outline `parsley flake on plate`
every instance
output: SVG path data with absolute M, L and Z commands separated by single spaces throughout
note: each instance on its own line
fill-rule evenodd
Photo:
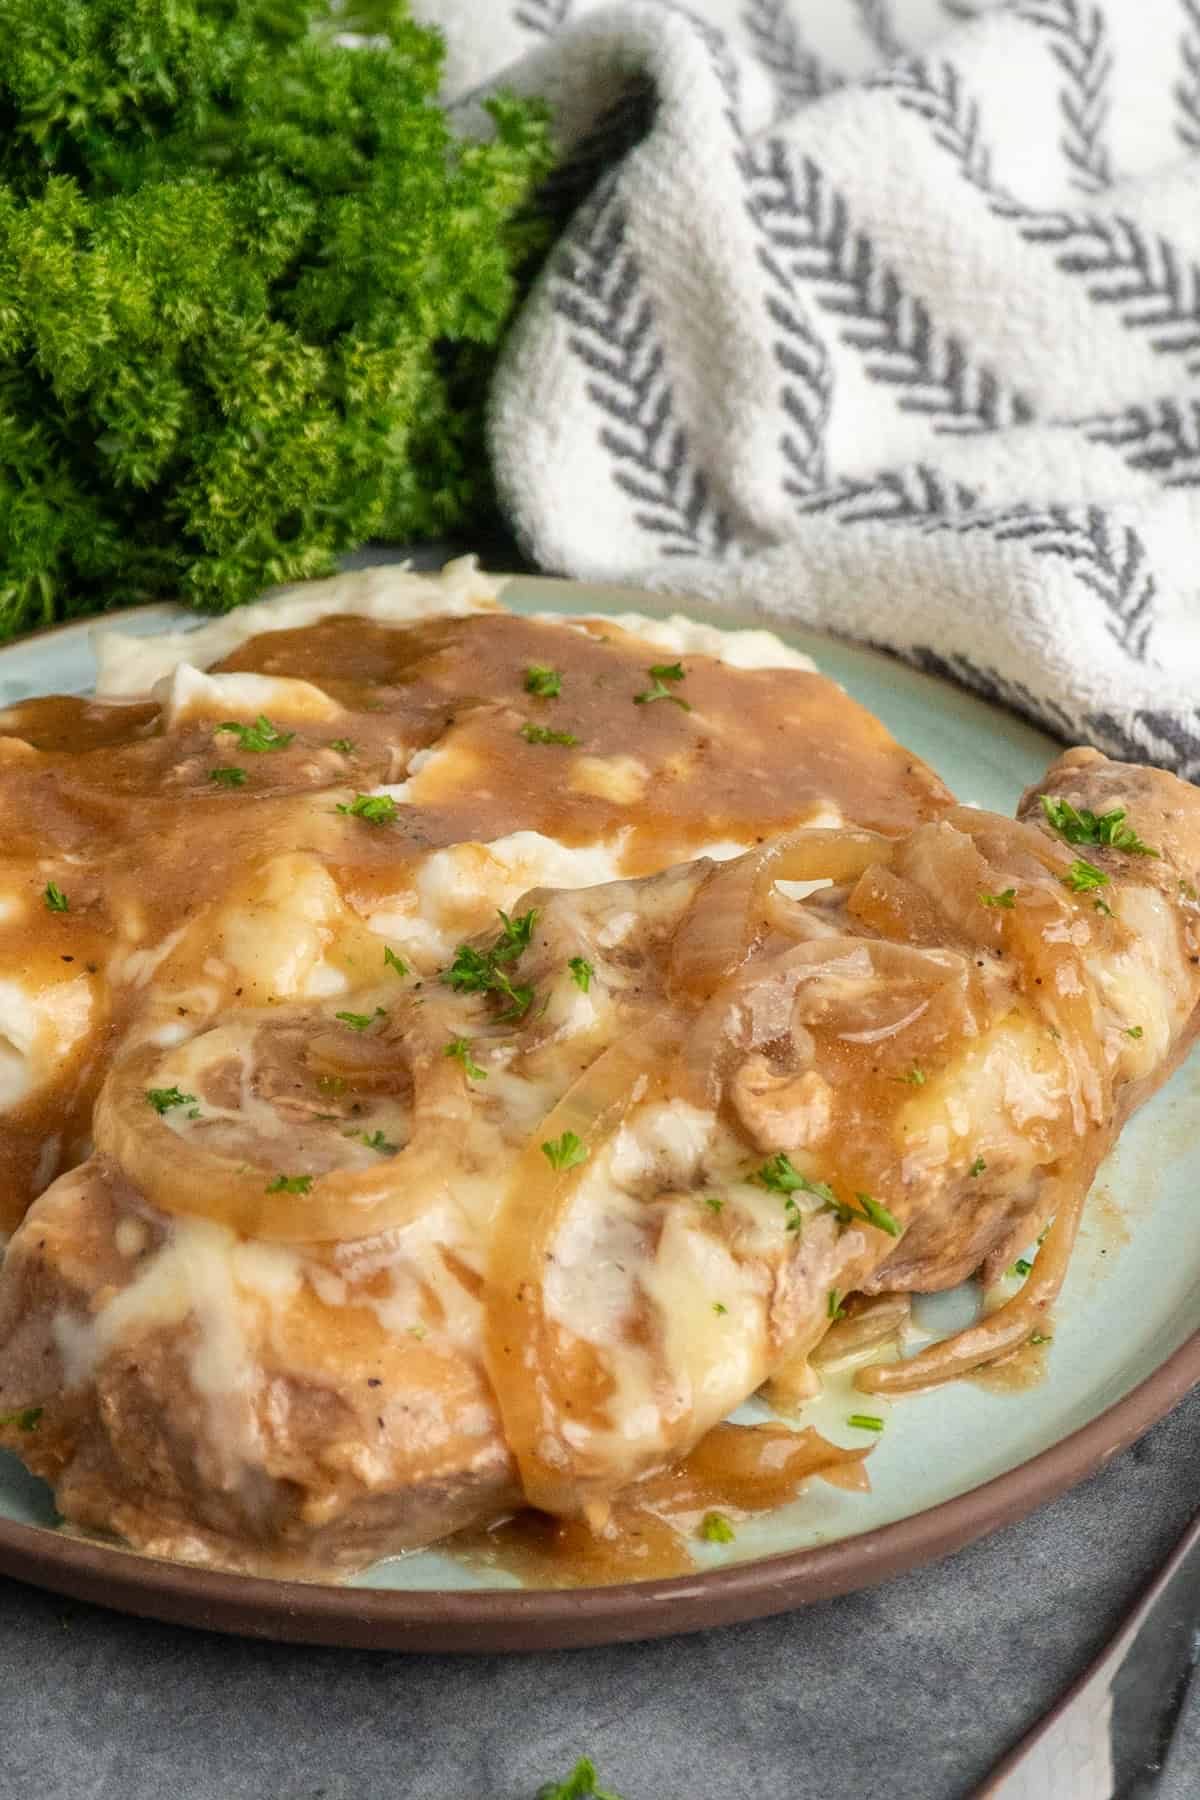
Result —
M 399 976 L 404 977 L 408 974 L 408 965 L 388 946 L 384 951 L 383 958 L 385 965 L 392 968 Z
M 473 1080 L 487 1080 L 487 1071 L 474 1062 L 471 1055 L 471 1040 L 461 1036 L 453 1039 L 445 1045 L 443 1053 L 446 1057 L 457 1059 L 461 1064 L 468 1079 Z
M 716 1511 L 710 1511 L 704 1515 L 699 1530 L 699 1535 L 702 1540 L 714 1543 L 728 1543 L 734 1541 L 736 1535 L 733 1526 L 725 1515 Z
M 357 1032 L 364 1032 L 376 1019 L 388 1017 L 386 1011 L 381 1007 L 377 1007 L 373 1013 L 365 1014 L 356 1013 L 352 1011 L 339 1011 L 335 1013 L 335 1018 Z
M 44 892 L 44 902 L 47 910 L 53 913 L 66 914 L 69 910 L 69 901 L 66 894 L 52 881 L 47 883 Z
M 1131 826 L 1125 824 L 1125 809 L 1116 809 L 1099 816 L 1088 808 L 1076 809 L 1069 801 L 1041 794 L 1041 802 L 1045 816 L 1052 829 L 1066 842 L 1073 845 L 1084 844 L 1109 847 L 1125 853 L 1155 857 L 1159 856 L 1159 851 L 1146 845 Z
M 979 902 L 986 907 L 996 909 L 1012 909 L 1015 903 L 1016 889 L 1011 887 L 997 893 L 980 892 L 978 896 Z
M 389 795 L 375 795 L 357 794 L 350 804 L 338 803 L 336 809 L 338 813 L 359 818 L 372 825 L 381 825 L 393 823 L 397 815 L 397 809 L 394 799 Z
M 315 1176 L 310 1174 L 291 1176 L 279 1174 L 273 1182 L 267 1185 L 264 1191 L 268 1193 L 282 1192 L 299 1195 L 308 1194 Z
M 553 1168 L 560 1171 L 568 1170 L 582 1164 L 587 1160 L 589 1152 L 575 1132 L 565 1131 L 559 1138 L 543 1142 L 541 1148 Z
M 648 671 L 653 681 L 653 687 L 633 696 L 635 704 L 644 705 L 663 700 L 669 701 L 684 711 L 691 711 L 690 705 L 682 696 L 672 693 L 665 683 L 684 681 L 685 673 L 680 663 L 663 664 L 651 666 Z
M 196 1095 L 182 1093 L 177 1085 L 167 1088 L 153 1088 L 145 1091 L 146 1102 L 161 1116 L 175 1107 L 195 1105 Z
M 537 697 L 550 698 L 559 696 L 562 684 L 561 673 L 547 666 L 533 665 L 526 668 L 524 684 L 525 691 Z
M 1106 873 L 1085 860 L 1076 859 L 1060 878 L 1062 883 L 1074 892 L 1083 893 L 1108 885 L 1110 880 Z
M 580 742 L 576 735 L 568 731 L 558 731 L 526 721 L 521 728 L 519 734 L 527 743 L 541 745 L 556 745 L 566 747 L 574 747 Z
M 855 1413 L 847 1417 L 847 1425 L 853 1428 L 858 1429 L 880 1432 L 884 1429 L 884 1419 L 878 1416 Z
M 223 723 L 216 728 L 216 732 L 237 735 L 240 749 L 246 753 L 266 753 L 284 750 L 294 740 L 295 732 L 281 731 L 264 714 L 260 714 L 251 726 L 233 721 Z
M 239 787 L 245 784 L 248 778 L 245 770 L 237 766 L 225 766 L 213 768 L 209 772 L 209 780 L 221 786 L 229 788 Z
M 30 1407 L 0 1415 L 0 1428 L 14 1428 L 23 1432 L 32 1432 L 37 1429 L 44 1414 L 44 1407 Z
M 574 983 L 585 994 L 589 993 L 590 982 L 594 972 L 593 965 L 580 956 L 570 958 L 568 965 Z

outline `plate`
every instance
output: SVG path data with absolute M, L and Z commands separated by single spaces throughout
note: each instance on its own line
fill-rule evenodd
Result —
M 0 1571 L 78 1598 L 169 1621 L 283 1640 L 395 1649 L 492 1651 L 578 1646 L 693 1630 L 772 1613 L 862 1587 L 957 1548 L 1064 1491 L 1138 1436 L 1200 1380 L 1200 1210 L 1193 1203 L 1200 1172 L 1200 1064 L 1186 1065 L 1130 1126 L 1099 1176 L 1056 1319 L 1044 1380 L 1020 1392 L 969 1381 L 895 1402 L 869 1461 L 873 1491 L 857 1495 L 814 1481 L 795 1503 L 739 1527 L 734 1545 L 697 1547 L 704 1564 L 692 1576 L 578 1590 L 524 1589 L 500 1573 L 469 1570 L 441 1551 L 389 1559 L 344 1586 L 267 1580 L 191 1568 L 58 1531 L 48 1490 L 0 1452 Z M 1007 813 L 1059 748 L 1050 739 L 969 695 L 876 654 L 808 633 L 784 633 L 942 774 L 961 798 Z M 45 691 L 87 691 L 93 672 L 89 626 L 79 623 L 0 650 L 0 704 Z M 519 576 L 505 594 L 517 610 L 670 612 L 687 601 L 614 588 Z M 844 1424 L 851 1407 L 835 1386 L 811 1421 L 842 1442 L 862 1439 Z M 196 617 L 161 605 L 123 616 L 119 627 L 144 635 Z M 960 1291 L 922 1303 L 928 1324 L 940 1329 L 956 1324 L 967 1297 Z M 703 616 L 731 626 L 763 623 L 744 614 L 704 609 Z

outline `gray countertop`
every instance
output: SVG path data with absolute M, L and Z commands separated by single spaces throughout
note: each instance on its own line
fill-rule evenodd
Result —
M 630 1800 L 966 1800 L 991 1765 L 1090 1660 L 1179 1535 L 1200 1497 L 1200 1391 L 1076 1492 L 952 1558 L 878 1588 L 763 1622 L 657 1643 L 521 1657 L 455 1658 L 297 1648 L 234 1640 L 118 1617 L 0 1579 L 0 1795 L 5 1800 L 532 1800 L 540 1781 L 565 1774 L 580 1753 L 591 1753 L 606 1784 Z M 1195 1800 L 1200 1791 L 1200 1695 L 1190 1696 L 1160 1800 Z

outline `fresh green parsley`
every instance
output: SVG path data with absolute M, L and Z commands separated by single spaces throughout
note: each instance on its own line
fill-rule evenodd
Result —
M 145 1091 L 145 1100 L 161 1116 L 175 1107 L 195 1105 L 196 1095 L 182 1093 L 177 1085 L 169 1088 L 153 1088 Z
M 284 750 L 294 740 L 295 732 L 281 731 L 264 715 L 260 714 L 251 726 L 232 721 L 223 723 L 216 728 L 216 732 L 237 735 L 240 750 L 246 753 L 266 753 Z
M 339 738 L 330 742 L 329 748 L 344 755 L 351 755 L 355 748 L 354 742 L 347 738 Z
M 357 794 L 350 804 L 338 803 L 336 809 L 338 813 L 359 818 L 372 825 L 381 825 L 393 823 L 397 815 L 397 809 L 394 799 L 389 795 L 375 795 Z
M 925 1085 L 927 1078 L 925 1071 L 915 1062 L 911 1068 L 901 1079 L 910 1085 L 917 1087 Z
M 720 1302 L 713 1302 L 713 1312 L 719 1316 L 723 1316 L 727 1314 L 728 1310 L 727 1306 Z
M 1106 886 L 1110 883 L 1106 873 L 1085 860 L 1076 859 L 1060 878 L 1063 885 L 1075 892 L 1082 893 Z
M 1161 853 L 1143 843 L 1133 828 L 1125 824 L 1126 812 L 1119 808 L 1099 816 L 1087 808 L 1077 809 L 1068 801 L 1043 794 L 1040 798 L 1046 818 L 1052 829 L 1068 843 L 1074 845 L 1085 844 L 1109 847 L 1128 854 L 1156 857 Z
M 1006 1273 L 1011 1277 L 1025 1278 L 1032 1272 L 1033 1264 L 1027 1259 L 1023 1257 L 1016 1260 Z
M 335 1018 L 357 1032 L 364 1032 L 377 1018 L 387 1018 L 386 1010 L 378 1006 L 372 1014 L 362 1014 L 349 1011 L 339 1011 L 335 1014 Z
M 1106 901 L 1100 898 L 1096 898 L 1093 902 L 1094 909 L 1103 915 L 1109 917 L 1113 916 L 1112 908 Z
M 880 1416 L 857 1413 L 850 1415 L 847 1419 L 847 1425 L 853 1428 L 878 1432 L 884 1430 L 884 1420 Z
M 980 1155 L 975 1158 L 968 1171 L 970 1177 L 975 1178 L 982 1174 L 986 1169 L 987 1165 L 984 1156 Z
M 468 1079 L 473 1080 L 487 1079 L 487 1071 L 474 1062 L 471 1055 L 471 1041 L 464 1037 L 457 1037 L 446 1044 L 443 1052 L 446 1057 L 455 1058 L 460 1062 Z
M 209 780 L 223 787 L 232 788 L 239 787 L 245 784 L 248 778 L 247 771 L 237 766 L 225 766 L 211 769 L 209 773 Z
M 1184 900 L 1195 903 L 1200 897 L 1194 885 L 1190 882 L 1181 878 L 1178 883 L 1179 893 Z
M 1125 1035 L 1135 1040 L 1140 1040 L 1143 1035 L 1143 1027 L 1137 1025 L 1125 1029 Z
M 829 1290 L 827 1301 L 827 1316 L 830 1321 L 837 1321 L 845 1316 L 845 1310 L 841 1303 L 841 1297 L 837 1288 Z
M 722 1198 L 714 1195 L 709 1195 L 704 1197 L 703 1204 L 715 1214 L 719 1215 L 723 1208 L 724 1202 Z
M 300 1195 L 308 1194 L 315 1176 L 310 1174 L 291 1176 L 280 1174 L 273 1182 L 267 1185 L 264 1191 L 268 1194 L 278 1192 Z
M 383 1155 L 391 1156 L 397 1153 L 398 1146 L 387 1140 L 382 1130 L 378 1129 L 372 1133 L 361 1133 L 361 1141 L 365 1146 Z
M 385 965 L 393 969 L 399 976 L 404 977 L 408 974 L 408 965 L 388 946 L 384 951 L 383 958 Z
M 32 1407 L 0 1415 L 0 1428 L 14 1428 L 23 1432 L 32 1432 L 37 1429 L 44 1414 L 44 1407 Z
M 44 891 L 44 902 L 47 909 L 53 913 L 67 913 L 69 909 L 69 901 L 66 895 L 53 881 L 46 884 Z
M 1016 895 L 1016 889 L 1011 887 L 997 893 L 980 892 L 978 896 L 979 902 L 986 907 L 996 909 L 1012 909 L 1015 903 Z
M 634 704 L 644 705 L 663 700 L 669 701 L 685 711 L 691 711 L 690 704 L 679 695 L 673 694 L 664 683 L 684 681 L 685 673 L 682 664 L 678 663 L 654 665 L 647 670 L 653 681 L 653 687 L 634 696 Z
M 857 1192 L 856 1196 L 862 1216 L 867 1222 L 891 1236 L 899 1237 L 903 1230 L 899 1222 L 887 1207 L 867 1193 Z
M 772 1157 L 751 1177 L 771 1191 L 781 1194 L 784 1198 L 788 1231 L 799 1232 L 803 1230 L 804 1216 L 794 1195 L 798 1192 L 810 1193 L 828 1205 L 835 1204 L 833 1193 L 826 1183 L 812 1183 L 796 1169 L 787 1154 L 781 1152 Z
M 619 1796 L 597 1786 L 598 1778 L 594 1765 L 589 1758 L 584 1757 L 579 1760 L 571 1774 L 564 1782 L 544 1784 L 538 1793 L 537 1800 L 620 1800 Z
M 527 913 L 511 919 L 502 909 L 499 913 L 503 928 L 500 936 L 488 950 L 482 952 L 467 945 L 460 945 L 449 968 L 441 972 L 439 979 L 459 992 L 499 993 L 510 1001 L 509 1010 L 503 1017 L 522 1019 L 532 1003 L 534 990 L 528 986 L 514 986 L 502 966 L 517 961 L 529 946 L 537 916 L 537 909 L 530 909 Z
M 590 982 L 594 972 L 593 965 L 580 956 L 570 958 L 568 966 L 570 970 L 572 979 L 579 989 L 585 994 L 589 993 Z
M 589 1153 L 579 1137 L 573 1131 L 566 1131 L 559 1138 L 543 1142 L 541 1148 L 553 1168 L 560 1171 L 567 1170 L 580 1165 L 586 1161 Z
M 524 684 L 525 691 L 537 697 L 550 698 L 559 696 L 562 685 L 562 675 L 549 666 L 533 665 L 526 669 Z
M 711 1511 L 703 1516 L 699 1530 L 699 1537 L 705 1541 L 715 1543 L 728 1543 L 734 1541 L 736 1535 L 733 1526 L 725 1515 L 716 1511 Z
M 565 747 L 574 747 L 580 742 L 576 735 L 568 731 L 558 731 L 526 721 L 520 729 L 520 734 L 525 741 L 531 744 L 548 745 L 557 745 Z
M 1031 1334 L 1029 1342 L 1034 1345 L 1044 1345 L 1053 1342 L 1052 1336 L 1045 1334 L 1040 1331 L 1036 1331 Z

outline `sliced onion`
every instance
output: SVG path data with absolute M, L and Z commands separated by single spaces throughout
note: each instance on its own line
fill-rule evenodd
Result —
M 668 992 L 692 1000 L 704 1000 L 745 961 L 752 949 L 770 888 L 778 881 L 831 880 L 838 883 L 856 879 L 873 863 L 886 863 L 894 852 L 896 841 L 866 830 L 814 829 L 788 834 L 742 857 L 716 865 L 698 892 L 674 937 L 668 974 Z
M 876 1347 L 897 1334 L 910 1318 L 912 1301 L 907 1293 L 885 1293 L 871 1298 L 856 1296 L 848 1302 L 847 1316 L 834 1323 L 811 1354 L 812 1363 L 822 1369 L 841 1364 Z
M 165 1213 L 213 1219 L 248 1237 L 286 1243 L 327 1242 L 368 1237 L 411 1221 L 449 1181 L 448 1139 L 463 1129 L 469 1100 L 455 1066 L 440 1057 L 413 1061 L 415 1133 L 405 1147 L 373 1168 L 342 1168 L 314 1178 L 307 1192 L 268 1191 L 280 1174 L 301 1175 L 302 1170 L 265 1167 L 205 1149 L 193 1132 L 177 1131 L 147 1103 L 146 1094 L 160 1071 L 163 1051 L 145 1044 L 114 1065 L 98 1098 L 94 1122 L 96 1148 L 113 1159 L 152 1204 Z
M 1021 1346 L 1046 1318 L 1063 1285 L 1082 1215 L 1092 1172 L 1089 1168 L 1086 1175 L 1054 1182 L 1055 1217 L 1031 1271 L 1019 1293 L 978 1323 L 931 1346 L 909 1359 L 865 1368 L 855 1375 L 855 1384 L 861 1391 L 887 1395 L 916 1391 L 964 1376 Z
M 486 1363 L 528 1504 L 548 1512 L 574 1514 L 605 1494 L 588 1490 L 565 1431 L 568 1417 L 554 1367 L 556 1327 L 546 1314 L 544 1287 L 545 1266 L 583 1173 L 635 1105 L 649 1093 L 675 1043 L 675 1025 L 662 1014 L 633 1041 L 615 1044 L 597 1059 L 537 1127 L 517 1161 L 494 1227 L 489 1273 L 485 1338 Z M 588 1151 L 587 1161 L 572 1168 L 555 1169 L 542 1150 L 542 1144 L 559 1138 L 572 1131 Z

